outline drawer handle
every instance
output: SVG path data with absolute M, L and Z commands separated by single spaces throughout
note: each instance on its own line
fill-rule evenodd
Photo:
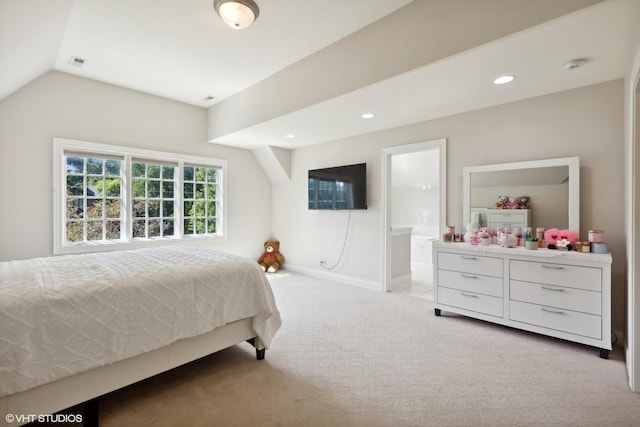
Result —
M 467 260 L 477 260 L 477 258 L 472 256 L 467 256 L 461 255 L 461 258 Z
M 540 309 L 545 312 L 556 314 L 564 314 L 564 312 L 560 310 L 556 310 L 550 309 L 543 307 Z
M 460 292 L 461 295 L 469 297 L 478 298 L 478 295 L 474 294 L 464 293 L 466 292 Z
M 542 268 L 556 269 L 560 270 L 564 268 L 564 267 L 559 265 L 555 265 L 541 264 Z
M 461 273 L 461 277 L 475 279 L 479 278 L 478 277 L 474 275 L 469 274 Z
M 542 285 L 541 288 L 545 290 L 560 292 L 564 292 L 564 289 L 562 288 L 555 288 Z

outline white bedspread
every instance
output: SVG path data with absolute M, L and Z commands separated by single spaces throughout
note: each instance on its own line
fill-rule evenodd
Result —
M 257 262 L 230 254 L 195 247 L 173 246 L 168 247 L 52 257 L 0 263 L 0 396 L 22 391 L 54 380 L 159 348 L 178 340 L 202 334 L 239 319 L 253 317 L 253 330 L 267 348 L 282 322 L 269 283 Z

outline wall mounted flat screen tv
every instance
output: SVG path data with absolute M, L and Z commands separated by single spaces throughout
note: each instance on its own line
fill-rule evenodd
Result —
M 311 170 L 308 171 L 308 208 L 311 210 L 322 210 L 367 209 L 366 194 L 366 163 Z

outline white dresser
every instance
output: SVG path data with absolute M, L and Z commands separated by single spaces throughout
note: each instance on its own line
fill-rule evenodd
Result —
M 611 254 L 566 252 L 544 249 L 530 251 L 522 247 L 512 248 L 474 246 L 467 243 L 453 243 L 433 242 L 434 298 L 435 315 L 440 316 L 442 311 L 448 311 L 508 326 L 593 346 L 600 349 L 600 357 L 607 358 L 611 349 Z

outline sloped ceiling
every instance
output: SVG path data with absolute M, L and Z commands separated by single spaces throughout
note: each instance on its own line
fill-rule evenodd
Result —
M 44 73 L 53 69 L 208 108 L 210 142 L 252 149 L 264 146 L 294 148 L 356 135 L 624 77 L 640 22 L 640 0 L 327 0 L 257 0 L 261 10 L 259 19 L 248 30 L 236 31 L 226 27 L 212 9 L 213 0 L 74 0 L 0 0 L 0 100 Z M 515 82 L 497 87 L 490 82 L 502 73 L 516 74 Z M 563 70 L 563 63 L 576 58 L 586 58 L 585 66 L 572 71 Z M 68 63 L 73 55 L 87 60 L 81 68 Z M 365 111 L 377 115 L 368 121 L 360 118 Z M 213 101 L 202 101 L 205 96 L 214 96 Z

